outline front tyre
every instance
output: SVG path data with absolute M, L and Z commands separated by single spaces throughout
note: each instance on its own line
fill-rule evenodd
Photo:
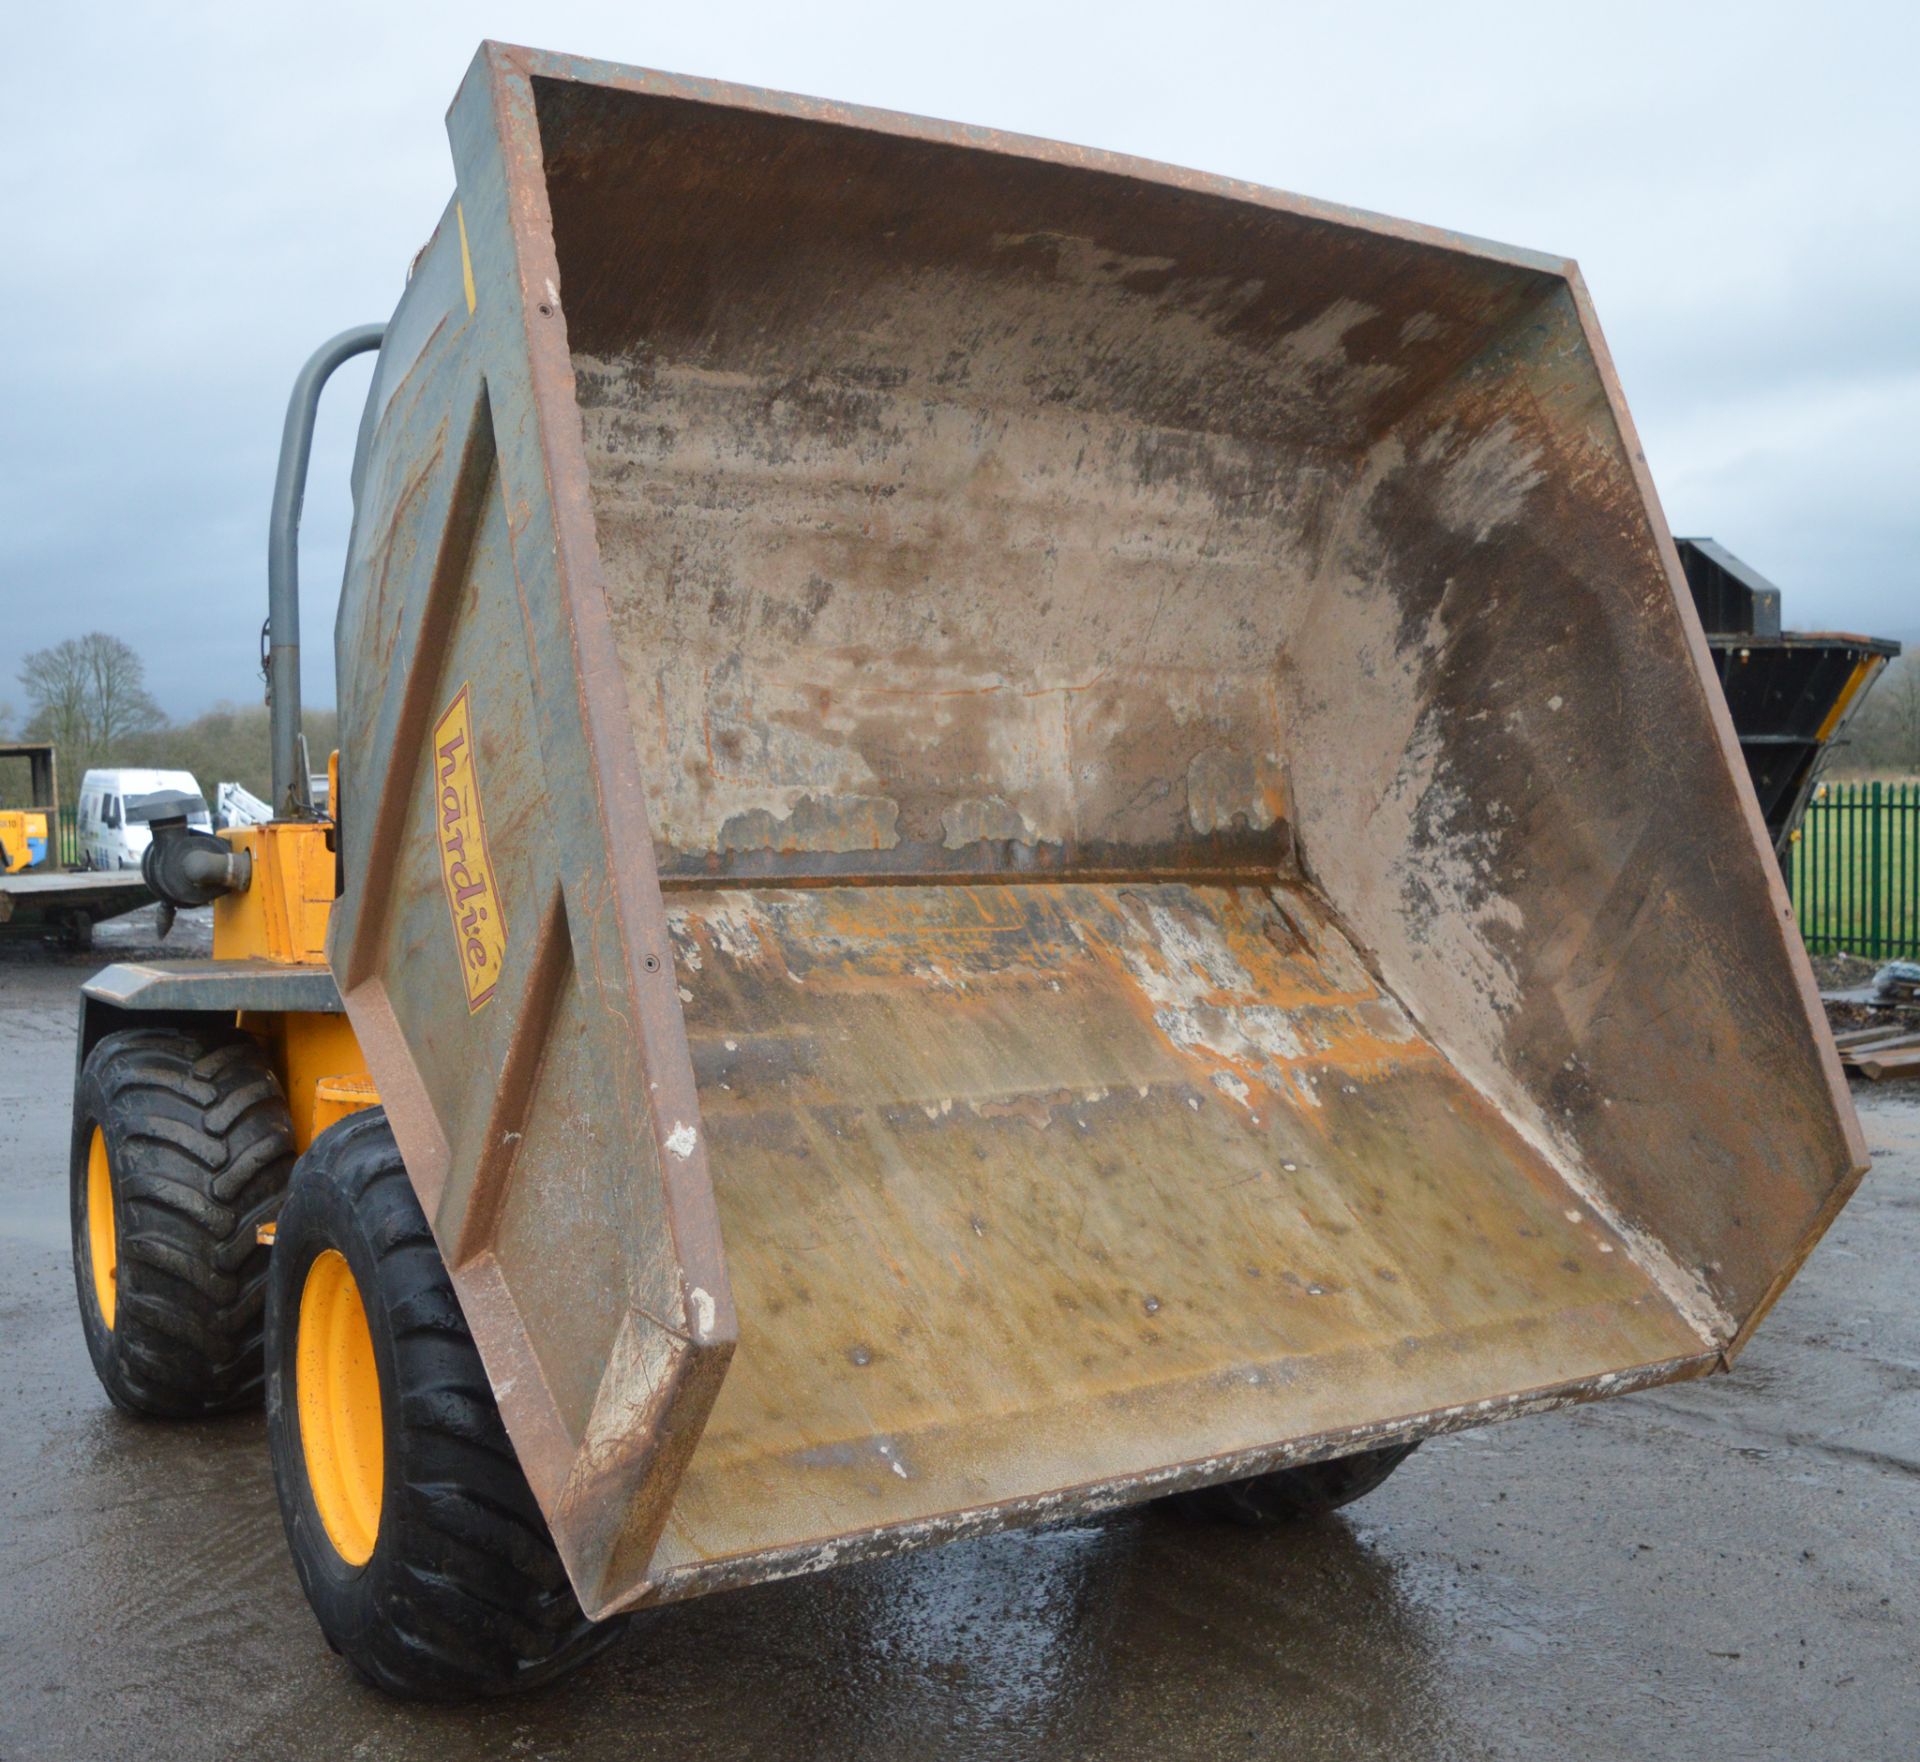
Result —
M 298 1164 L 273 1246 L 266 1343 L 269 1444 L 282 1516 L 298 1574 L 328 1643 L 374 1686 L 407 1697 L 452 1700 L 534 1687 L 582 1663 L 615 1636 L 619 1623 L 590 1623 L 582 1612 L 506 1432 L 454 1290 L 381 1109 L 351 1115 L 322 1134 Z
M 172 1027 L 128 1030 L 104 1036 L 85 1061 L 76 1094 L 70 1184 L 73 1255 L 83 1331 L 96 1372 L 111 1400 L 128 1411 L 157 1418 L 195 1418 L 250 1405 L 259 1399 L 262 1380 L 262 1315 L 269 1259 L 256 1234 L 278 1209 L 294 1159 L 291 1122 L 280 1085 L 259 1042 L 235 1030 Z

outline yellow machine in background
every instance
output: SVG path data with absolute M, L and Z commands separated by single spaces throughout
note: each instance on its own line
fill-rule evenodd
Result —
M 41 810 L 0 810 L 0 873 L 14 874 L 45 863 L 48 852 L 49 816 Z
M 0 743 L 0 803 L 12 802 L 12 806 L 0 806 L 0 874 L 17 874 L 31 868 L 58 866 L 51 834 L 56 825 L 59 796 L 56 749 L 49 742 L 31 741 Z M 25 766 L 24 791 L 14 766 Z

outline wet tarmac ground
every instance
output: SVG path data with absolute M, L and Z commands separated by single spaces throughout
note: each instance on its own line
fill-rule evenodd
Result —
M 140 918 L 104 928 L 95 958 L 0 958 L 0 1762 L 196 1758 L 647 1758 L 700 1759 L 1177 1758 L 1742 1758 L 1909 1762 L 1920 1754 L 1920 1089 L 1858 1092 L 1876 1168 L 1731 1375 L 1430 1443 L 1380 1492 L 1340 1516 L 1276 1534 L 1209 1529 L 1156 1509 L 994 1538 L 647 1613 L 601 1661 L 539 1696 L 461 1710 L 402 1707 L 358 1685 L 320 1641 L 285 1554 L 258 1417 L 178 1428 L 115 1413 L 92 1378 L 75 1315 L 64 1175 L 77 988 L 88 972 L 144 935 Z

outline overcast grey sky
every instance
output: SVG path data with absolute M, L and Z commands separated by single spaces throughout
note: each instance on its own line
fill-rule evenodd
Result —
M 1789 622 L 1920 637 L 1920 15 L 1912 4 L 1579 5 L 1122 3 L 596 5 L 592 3 L 173 5 L 7 10 L 11 67 L 0 149 L 0 702 L 23 703 L 14 677 L 25 651 L 95 627 L 125 635 L 146 657 L 155 694 L 176 717 L 256 694 L 266 512 L 286 391 L 310 347 L 345 324 L 386 316 L 452 185 L 443 112 L 483 35 L 1012 129 L 1153 157 L 1579 258 L 1588 278 L 1674 530 L 1714 535 L 1784 586 Z M 303 566 L 310 702 L 331 702 L 330 632 L 347 525 L 346 474 L 366 369 L 340 374 L 315 452 Z

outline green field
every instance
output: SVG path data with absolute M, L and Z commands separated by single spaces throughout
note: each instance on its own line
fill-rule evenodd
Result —
M 1809 952 L 1816 954 L 1849 953 L 1873 959 L 1920 957 L 1920 782 L 1821 784 L 1796 836 L 1788 867 L 1791 897 Z

